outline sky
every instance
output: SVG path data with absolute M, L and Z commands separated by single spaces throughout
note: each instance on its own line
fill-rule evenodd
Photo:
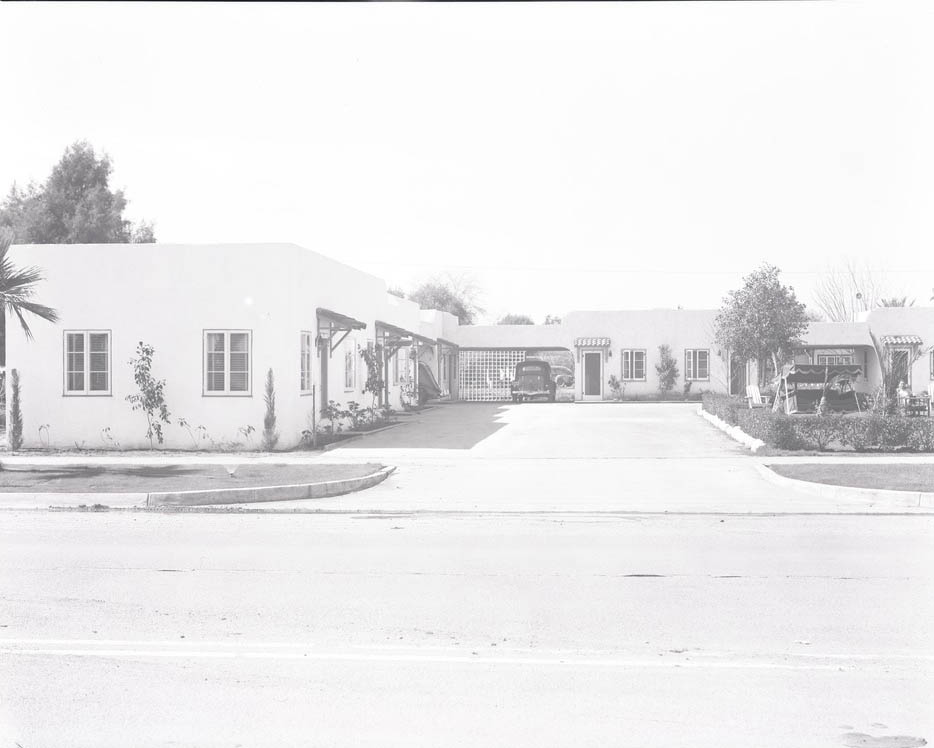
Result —
M 0 118 L 0 189 L 45 178 L 68 144 L 84 138 L 113 159 L 112 185 L 126 190 L 129 218 L 154 220 L 160 242 L 295 242 L 382 277 L 403 290 L 446 273 L 474 281 L 488 322 L 509 311 L 542 318 L 576 309 L 712 308 L 762 261 L 776 264 L 804 302 L 827 269 L 848 260 L 872 264 L 896 292 L 930 305 L 934 284 L 934 7 L 930 0 L 830 0 L 809 2 L 230 4 L 0 3 L 0 75 L 5 113 Z

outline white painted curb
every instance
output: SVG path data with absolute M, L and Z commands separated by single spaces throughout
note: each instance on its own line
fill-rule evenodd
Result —
M 824 498 L 846 501 L 885 502 L 897 507 L 914 508 L 934 508 L 934 493 L 854 487 L 826 484 L 787 477 L 779 474 L 764 464 L 755 461 L 756 468 L 765 479 L 774 484 Z
M 704 410 L 703 406 L 699 406 L 697 412 L 699 415 L 716 427 L 738 442 L 749 448 L 752 452 L 756 452 L 766 444 L 763 441 L 752 437 L 736 426 L 732 426 L 716 416 Z

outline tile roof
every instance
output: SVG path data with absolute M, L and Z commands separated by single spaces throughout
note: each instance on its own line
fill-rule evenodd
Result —
M 883 335 L 880 339 L 883 345 L 921 345 L 923 341 L 920 336 L 914 335 Z
M 575 347 L 608 347 L 612 344 L 610 338 L 606 337 L 584 337 L 575 339 Z

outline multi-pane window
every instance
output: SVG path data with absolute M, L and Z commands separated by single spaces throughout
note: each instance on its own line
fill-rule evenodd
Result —
M 709 380 L 709 349 L 685 349 L 685 381 Z
M 646 377 L 645 360 L 646 362 L 646 350 L 627 349 L 622 351 L 622 379 L 628 381 L 644 381 Z
M 111 395 L 110 372 L 110 333 L 106 331 L 65 331 L 65 395 Z
M 852 365 L 854 362 L 854 357 L 849 354 L 819 354 L 817 357 L 817 365 Z
M 313 350 L 312 345 L 312 333 L 308 332 L 301 332 L 301 339 L 300 388 L 301 392 L 312 392 L 312 362 L 313 358 L 312 354 Z
M 355 343 L 350 341 L 345 348 L 344 357 L 344 387 L 346 391 L 355 390 Z
M 213 330 L 204 332 L 204 395 L 239 395 L 243 396 L 251 394 L 251 359 L 250 332 L 239 330 Z

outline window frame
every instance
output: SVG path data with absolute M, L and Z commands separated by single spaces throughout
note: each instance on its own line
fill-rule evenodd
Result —
M 684 365 L 685 363 L 684 381 L 710 381 L 710 349 L 705 349 L 695 348 L 693 349 L 685 349 Z M 697 376 L 698 362 L 698 358 L 697 354 L 703 351 L 706 355 L 706 377 L 701 377 Z M 690 359 L 691 367 L 687 366 Z M 691 374 L 688 373 L 690 369 Z
M 252 397 L 253 377 L 252 373 L 253 367 L 253 329 L 228 328 L 205 328 L 202 332 L 202 397 Z M 231 334 L 247 334 L 247 389 L 243 391 L 230 391 L 230 357 L 231 353 L 230 338 Z M 208 359 L 207 338 L 209 334 L 223 334 L 225 338 L 224 359 L 224 390 L 207 390 Z
M 314 375 L 313 377 L 315 356 L 314 333 L 303 329 L 300 333 L 300 396 L 308 396 L 314 394 Z M 306 357 L 307 353 L 307 373 L 305 369 Z M 307 352 L 305 347 L 306 339 L 308 343 Z M 307 377 L 307 389 L 305 386 L 305 381 Z
M 111 329 L 68 329 L 63 331 L 63 370 L 62 393 L 64 397 L 112 397 L 112 372 L 113 350 L 113 337 Z M 90 338 L 92 334 L 104 334 L 107 338 L 107 390 L 90 390 L 90 360 L 91 356 L 90 345 Z M 84 336 L 84 365 L 82 374 L 84 378 L 84 388 L 80 390 L 69 390 L 68 385 L 68 335 L 80 335 Z
M 621 349 L 621 377 L 622 381 L 633 382 L 642 382 L 646 381 L 647 375 L 647 349 L 631 349 Z M 642 353 L 643 372 L 641 377 L 635 377 L 635 354 Z M 630 371 L 629 376 L 626 376 L 626 372 L 625 368 L 628 360 Z
M 855 361 L 855 356 L 852 354 L 818 354 L 816 357 L 816 365 L 821 366 L 848 365 L 854 365 Z M 839 359 L 848 359 L 846 362 L 842 361 Z M 821 359 L 833 359 L 831 360 L 826 360 L 822 362 Z

